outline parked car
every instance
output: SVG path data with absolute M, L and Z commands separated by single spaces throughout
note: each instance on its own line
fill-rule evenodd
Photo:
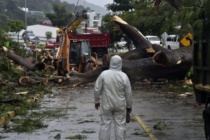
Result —
M 178 49 L 180 47 L 179 40 L 179 36 L 177 35 L 168 35 L 166 39 L 165 43 L 163 47 L 171 50 Z
M 33 32 L 34 31 L 27 30 L 23 32 L 22 37 L 25 43 L 26 42 L 34 42 L 35 44 L 39 44 L 40 40 Z
M 154 44 L 161 45 L 161 41 L 159 37 L 157 36 L 148 35 L 144 37 L 147 37 L 145 38 L 149 40 L 151 44 Z

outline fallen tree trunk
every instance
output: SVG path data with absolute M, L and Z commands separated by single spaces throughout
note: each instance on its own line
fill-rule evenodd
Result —
M 137 49 L 139 48 L 136 49 L 131 51 L 129 51 L 125 53 L 119 54 L 122 58 L 123 59 L 132 60 L 136 60 L 142 58 L 147 58 L 148 56 L 145 50 L 141 49 Z
M 171 80 L 180 79 L 178 80 L 184 79 L 185 76 L 192 64 L 192 62 L 187 62 L 172 66 L 168 67 L 164 67 L 153 63 L 152 58 L 145 58 L 143 59 L 135 60 L 129 61 L 131 60 L 123 60 L 123 65 L 122 69 L 129 77 L 131 81 L 131 82 L 135 82 L 139 80 L 146 79 L 151 79 L 149 78 L 156 79 L 160 78 L 171 79 Z
M 172 50 L 174 51 L 169 50 L 157 45 L 151 45 L 144 35 L 134 27 L 131 25 L 130 25 L 119 17 L 114 15 L 113 20 L 119 27 L 137 46 L 135 45 L 137 49 L 131 52 L 125 53 L 126 54 L 122 55 L 122 58 L 127 59 L 129 59 L 138 58 L 138 59 L 146 57 L 153 57 L 153 62 L 158 65 L 165 66 L 170 66 L 182 63 L 186 61 L 191 61 L 192 63 L 192 47 L 186 47 L 176 50 Z M 138 57 L 140 56 L 139 53 L 144 54 L 144 57 Z M 152 50 L 153 51 L 148 51 L 148 50 Z
M 25 58 L 25 61 L 29 62 L 33 64 L 37 62 L 36 61 L 34 57 L 30 56 L 31 57 Z
M 155 64 L 160 65 L 166 67 L 174 66 L 178 64 L 187 62 L 191 62 L 193 61 L 192 58 L 192 50 L 193 50 L 192 46 L 188 47 L 184 47 L 176 50 L 171 50 L 165 49 L 164 51 L 160 51 L 155 54 L 152 58 L 152 59 L 154 63 Z
M 48 83 L 48 79 L 46 78 L 41 78 L 37 79 L 36 77 L 36 81 L 34 77 L 32 78 L 33 77 L 24 76 L 19 79 L 19 84 L 24 85 L 34 85 L 42 83 L 43 85 L 47 85 Z
M 172 66 L 168 67 L 164 67 L 153 63 L 152 58 L 143 58 L 145 59 L 133 60 L 124 60 L 123 58 L 123 62 L 122 71 L 126 73 L 128 76 L 132 84 L 140 80 L 147 79 L 154 79 L 163 78 L 172 80 L 176 80 L 176 79 L 180 80 L 185 78 L 186 74 L 191 66 L 192 64 L 192 62 L 187 62 Z M 90 72 L 86 73 L 70 72 L 69 74 L 72 76 L 74 76 L 85 79 L 87 83 L 88 82 L 94 82 L 103 70 L 104 70 L 102 66 L 95 71 Z
M 120 54 L 120 56 L 123 58 L 121 59 L 135 60 L 143 58 L 146 58 L 154 56 L 154 54 L 156 54 L 158 52 L 166 53 L 170 51 L 169 50 L 162 47 L 158 45 L 154 44 L 152 44 L 152 47 L 155 53 L 147 53 L 145 49 L 139 48 L 134 49 L 136 50 L 129 51 L 125 53 Z
M 148 53 L 155 53 L 154 49 L 153 49 L 152 45 L 145 37 L 141 32 L 134 27 L 130 25 L 119 17 L 117 16 L 113 16 L 112 20 L 114 21 L 117 26 L 117 28 L 118 28 L 124 32 L 133 42 L 136 48 L 140 50 L 142 50 L 142 55 L 143 53 L 143 52 Z M 146 52 L 144 51 L 143 50 L 146 50 Z M 144 55 L 146 55 L 145 53 Z
M 119 30 L 120 30 L 128 36 L 133 42 L 136 48 L 135 50 L 126 53 L 121 55 L 122 58 L 125 59 L 134 60 L 142 58 L 153 57 L 158 51 L 159 55 L 156 55 L 156 58 L 154 58 L 154 62 L 156 62 L 156 64 L 161 64 L 158 62 L 160 62 L 159 59 L 161 55 L 162 57 L 164 53 L 168 53 L 170 52 L 169 50 L 162 47 L 158 45 L 151 44 L 141 32 L 137 29 L 131 25 L 130 25 L 118 16 L 114 16 L 112 19 L 117 26 L 118 26 Z M 163 62 L 166 61 L 168 60 L 163 60 Z M 162 66 L 164 64 L 162 63 L 161 63 Z M 164 58 L 163 56 L 162 58 L 160 59 Z M 165 56 L 167 56 L 166 54 Z
M 31 76 L 26 76 L 20 77 L 19 82 L 20 85 L 27 86 L 25 85 L 30 86 L 38 84 L 42 84 L 45 85 L 45 86 L 49 84 L 49 82 L 52 82 L 60 84 L 69 84 L 75 86 L 82 84 L 93 82 L 94 81 L 90 81 L 91 79 L 92 78 L 87 78 L 87 80 L 82 78 L 78 76 L 79 77 L 74 77 L 60 76 L 56 76 L 48 78 L 46 77 L 42 77 L 36 74 L 35 72 L 30 71 L 25 73 L 28 75 L 29 75 Z M 79 72 L 78 74 L 80 74 Z
M 41 63 L 37 63 L 35 64 L 31 63 L 25 59 L 23 57 L 19 56 L 13 52 L 14 51 L 8 49 L 4 47 L 4 49 L 3 47 L 4 51 L 6 54 L 8 58 L 21 65 L 22 66 L 23 66 L 28 70 L 36 70 L 34 69 L 43 70 L 45 68 L 45 64 Z
M 126 73 L 130 79 L 132 83 L 144 79 L 154 79 L 163 78 L 167 79 L 176 80 L 176 79 L 180 80 L 185 78 L 186 74 L 190 68 L 192 64 L 192 61 L 190 56 L 189 59 L 185 59 L 185 60 L 178 64 L 164 66 L 160 65 L 156 65 L 153 61 L 152 57 L 149 58 L 145 58 L 136 60 L 127 60 L 123 59 L 123 62 L 122 71 Z M 101 67 L 96 70 L 91 72 L 85 73 L 72 72 L 68 73 L 72 76 L 75 76 L 81 78 L 86 79 L 86 82 L 94 82 L 97 78 L 99 75 L 105 68 Z M 180 50 L 173 50 L 175 51 L 170 51 L 171 55 L 171 56 L 175 56 Z M 184 58 L 186 57 L 187 58 L 189 56 L 183 56 Z M 109 65 L 108 63 L 107 66 Z

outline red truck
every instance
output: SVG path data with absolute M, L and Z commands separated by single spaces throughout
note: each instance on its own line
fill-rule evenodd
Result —
M 70 33 L 68 34 L 70 39 L 79 39 L 88 40 L 90 44 L 92 53 L 96 52 L 99 57 L 102 57 L 103 55 L 108 53 L 108 49 L 112 44 L 112 38 L 111 34 L 107 33 L 103 33 L 97 34 L 99 33 L 91 34 L 78 34 Z
M 112 41 L 112 37 L 110 33 L 103 33 L 97 34 L 99 33 L 91 34 L 82 34 L 68 33 L 69 37 L 69 39 L 86 40 L 88 40 L 90 44 L 92 53 L 96 52 L 98 56 L 98 57 L 102 57 L 103 55 L 108 53 L 108 48 L 110 48 L 113 42 Z M 59 47 L 58 42 L 54 42 L 50 41 L 46 43 L 45 49 L 53 49 L 57 47 Z
M 67 30 L 69 38 L 70 39 L 84 40 L 88 40 L 90 44 L 92 53 L 96 52 L 99 57 L 101 57 L 105 54 L 108 53 L 108 48 L 113 44 L 112 41 L 112 35 L 108 33 L 93 33 L 87 34 L 85 31 L 85 34 L 77 34 L 76 31 L 77 28 L 83 20 L 87 19 L 87 14 L 85 10 L 80 13 L 76 14 L 76 16 L 74 20 L 64 29 L 61 29 L 63 30 Z M 58 42 L 47 42 L 45 48 L 47 49 L 51 49 L 57 47 L 58 47 Z M 60 29 L 60 31 L 57 32 L 60 34 L 62 32 Z

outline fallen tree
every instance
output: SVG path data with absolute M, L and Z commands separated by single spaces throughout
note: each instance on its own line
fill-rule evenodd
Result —
M 148 79 L 157 79 L 162 78 L 174 80 L 179 80 L 184 79 L 184 78 L 192 63 L 191 61 L 181 62 L 180 64 L 167 66 L 158 65 L 154 63 L 152 57 L 148 57 L 150 58 L 144 58 L 136 60 L 129 60 L 123 59 L 123 64 L 122 71 L 126 73 L 129 77 L 132 83 L 133 83 L 139 80 Z M 99 74 L 105 69 L 109 68 L 107 67 L 100 66 L 97 70 L 86 73 L 79 73 L 74 71 L 69 73 L 72 76 L 83 78 L 83 83 L 94 82 Z M 173 52 L 176 53 L 176 51 Z
M 2 50 L 6 55 L 7 57 L 8 58 L 21 65 L 22 66 L 23 66 L 28 70 L 36 70 L 34 69 L 43 70 L 45 68 L 45 64 L 40 62 L 41 63 L 31 63 L 34 61 L 30 59 L 32 58 L 30 58 L 26 59 L 16 54 L 11 50 L 6 48 L 7 47 L 3 47 Z
M 120 18 L 114 15 L 113 21 L 118 27 L 123 32 L 132 40 L 136 48 L 136 49 L 129 52 L 123 54 L 119 54 L 123 60 L 123 65 L 122 69 L 129 77 L 132 83 L 144 79 L 157 79 L 161 78 L 177 80 L 184 79 L 185 76 L 192 64 L 192 47 L 186 47 L 175 50 L 169 50 L 157 45 L 152 45 L 145 37 L 141 32 L 131 25 L 124 21 Z M 23 77 L 19 81 L 20 84 L 25 85 L 30 85 L 41 83 L 45 84 L 49 82 L 49 81 L 53 81 L 58 83 L 62 83 L 71 84 L 75 86 L 87 83 L 94 82 L 101 72 L 109 68 L 109 63 L 111 56 L 109 55 L 105 55 L 102 59 L 102 66 L 99 66 L 97 69 L 83 73 L 75 72 L 77 71 L 72 71 L 68 74 L 70 77 L 63 76 L 47 78 L 38 76 L 28 77 Z M 36 67 L 38 63 L 34 63 L 17 55 L 9 49 L 6 53 L 8 58 L 13 60 L 23 66 L 29 71 L 33 71 Z M 52 71 L 56 69 L 50 67 L 48 71 Z M 49 58 L 49 54 L 45 56 Z M 50 56 L 50 60 L 52 59 Z
M 188 47 L 182 48 L 175 50 L 169 50 L 157 45 L 153 45 L 145 38 L 143 34 L 134 27 L 130 25 L 117 16 L 113 16 L 113 20 L 118 27 L 117 28 L 122 30 L 122 32 L 126 34 L 133 42 L 136 48 L 135 50 L 122 54 L 120 54 L 123 60 L 123 65 L 122 69 L 129 77 L 132 83 L 133 83 L 139 80 L 146 79 L 157 79 L 161 78 L 177 80 L 184 79 L 186 74 L 191 66 L 192 64 L 192 46 Z M 104 56 L 102 62 L 103 60 L 103 66 L 94 71 L 86 73 L 70 72 L 69 75 L 83 78 L 87 83 L 87 81 L 91 82 L 95 81 L 97 77 L 104 69 L 108 69 L 109 63 L 111 56 Z

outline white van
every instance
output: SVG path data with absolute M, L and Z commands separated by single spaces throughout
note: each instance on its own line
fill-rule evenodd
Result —
M 180 45 L 179 42 L 179 36 L 177 35 L 168 35 L 165 42 L 164 47 L 165 48 L 172 50 L 177 49 L 178 49 Z

